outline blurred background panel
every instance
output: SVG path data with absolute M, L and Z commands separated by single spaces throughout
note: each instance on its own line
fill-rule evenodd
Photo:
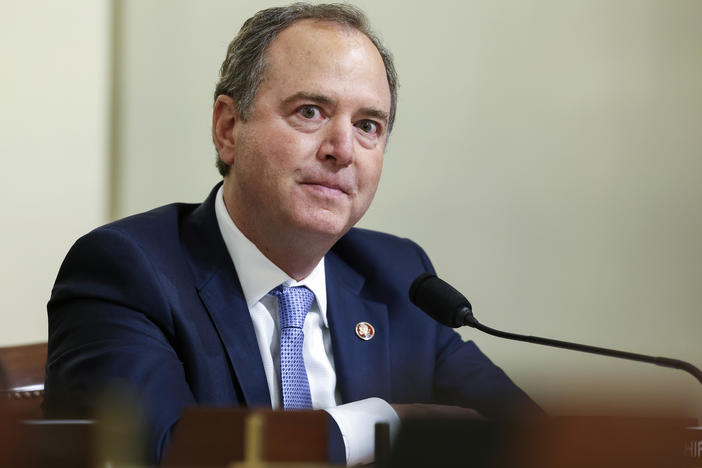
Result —
M 46 341 L 46 303 L 60 263 L 73 242 L 81 235 L 108 220 L 110 97 L 111 18 L 109 2 L 89 0 L 0 0 L 0 155 L 2 161 L 0 179 L 0 345 Z
M 688 360 L 702 368 L 702 2 L 695 0 L 577 0 L 378 2 L 358 1 L 395 56 L 401 84 L 397 123 L 387 150 L 383 178 L 375 201 L 360 225 L 411 238 L 424 246 L 441 276 L 469 296 L 480 321 L 497 328 Z M 7 168 L 2 174 L 4 228 L 0 233 L 3 252 L 0 340 L 6 343 L 46 339 L 44 306 L 61 259 L 75 238 L 100 223 L 174 201 L 201 202 L 218 179 L 210 135 L 212 93 L 227 44 L 247 17 L 268 4 L 258 1 L 191 1 L 179 0 L 63 2 L 60 9 L 47 1 L 11 2 L 1 20 L 3 57 L 10 57 L 2 74 L 2 154 Z M 470 330 L 462 331 L 549 410 L 586 406 L 620 410 L 679 405 L 702 413 L 702 387 L 685 373 L 646 365 L 504 341 Z

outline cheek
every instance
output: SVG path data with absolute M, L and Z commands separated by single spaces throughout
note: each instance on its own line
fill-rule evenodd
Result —
M 364 190 L 369 190 L 371 197 L 374 194 L 379 182 L 381 175 L 383 163 L 383 153 L 370 155 L 369 156 L 366 163 L 361 166 L 361 177 Z
M 248 173 L 256 173 L 262 177 L 279 171 L 286 158 L 285 152 L 286 148 L 290 148 L 290 143 L 289 139 L 283 138 L 275 130 L 268 127 L 263 127 L 257 126 L 249 129 L 240 139 L 241 145 L 238 149 L 238 163 L 242 166 L 242 170 Z
M 295 131 L 287 126 L 282 126 L 275 129 L 275 131 L 263 136 L 264 142 L 268 151 L 266 157 L 271 160 L 271 163 L 279 166 L 280 170 L 288 170 L 299 169 L 307 160 L 315 158 L 319 143 L 314 135 L 303 134 Z

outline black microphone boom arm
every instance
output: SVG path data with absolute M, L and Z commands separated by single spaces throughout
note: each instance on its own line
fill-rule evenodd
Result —
M 652 363 L 664 367 L 679 369 L 687 372 L 694 376 L 702 384 L 702 371 L 690 363 L 681 360 L 662 357 L 651 356 L 587 345 L 567 342 L 553 339 L 533 336 L 523 335 L 497 330 L 484 325 L 478 322 L 475 318 L 471 316 L 472 320 L 466 321 L 465 325 L 475 328 L 493 336 L 566 349 L 583 352 L 637 361 Z
M 502 338 L 589 353 L 655 364 L 659 366 L 683 370 L 690 373 L 702 384 L 702 371 L 690 363 L 680 360 L 663 357 L 658 357 L 568 342 L 552 339 L 518 334 L 501 331 L 483 325 L 473 316 L 471 304 L 462 294 L 450 285 L 433 274 L 425 273 L 415 279 L 409 290 L 410 300 L 427 314 L 441 323 L 455 328 L 466 325 L 482 331 L 488 334 Z

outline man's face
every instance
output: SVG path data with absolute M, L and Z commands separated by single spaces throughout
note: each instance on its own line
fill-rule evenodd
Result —
M 267 67 L 249 118 L 245 121 L 237 120 L 233 127 L 231 159 L 222 158 L 233 167 L 225 180 L 225 201 L 236 223 L 245 232 L 257 229 L 275 230 L 283 239 L 301 234 L 339 238 L 359 220 L 369 207 L 378 185 L 387 135 L 387 120 L 390 109 L 390 92 L 382 59 L 370 40 L 361 33 L 326 22 L 303 20 L 282 31 L 271 45 L 267 54 Z

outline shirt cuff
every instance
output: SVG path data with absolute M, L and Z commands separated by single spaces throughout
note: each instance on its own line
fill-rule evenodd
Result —
M 349 403 L 326 409 L 337 424 L 340 430 L 346 450 L 346 465 L 353 465 L 370 463 L 374 461 L 375 424 L 379 422 L 386 422 L 390 424 L 390 435 L 392 441 L 399 428 L 399 418 L 394 410 L 386 401 L 375 397 Z

